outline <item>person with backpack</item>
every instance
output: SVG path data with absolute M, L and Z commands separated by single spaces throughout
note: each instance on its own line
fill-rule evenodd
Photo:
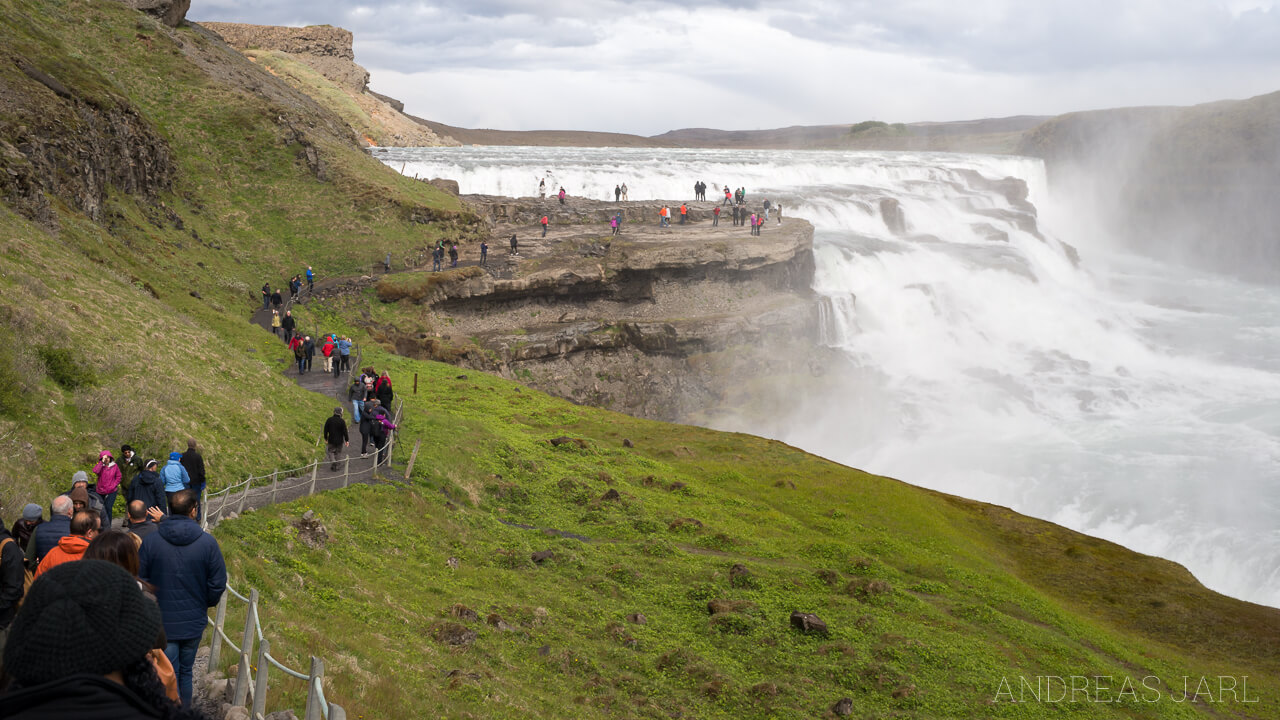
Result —
M 9 628 L 16 614 L 26 589 L 30 584 L 30 571 L 26 569 L 24 552 L 18 543 L 3 526 L 4 521 L 0 520 L 0 655 L 3 652 Z
M 439 246 L 432 249 L 432 258 L 433 262 L 432 271 L 437 272 L 442 270 L 442 263 L 443 257 L 442 250 Z
M 385 454 L 385 449 L 388 443 L 389 433 L 397 427 L 392 421 L 385 407 L 381 405 L 380 401 L 375 401 L 370 420 L 370 436 L 374 443 L 375 449 L 375 467 L 380 465 L 384 462 Z
M 127 496 L 128 502 L 141 501 L 146 509 L 157 508 L 163 513 L 168 513 L 167 499 L 164 480 L 157 471 L 159 465 L 155 459 L 150 459 L 145 464 L 143 470 L 139 472 L 134 481 Z
M 289 347 L 292 351 L 297 365 L 299 375 L 305 372 L 304 367 L 305 359 L 303 339 L 301 335 L 294 335 L 289 342 Z
M 339 357 L 339 370 L 344 373 L 350 369 L 350 353 L 353 346 L 353 342 L 349 336 L 345 336 L 340 340 L 338 340 L 337 345 Z

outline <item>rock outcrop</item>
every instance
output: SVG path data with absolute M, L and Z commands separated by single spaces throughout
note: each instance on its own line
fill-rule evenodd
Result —
M 456 141 L 439 135 L 403 114 L 403 103 L 368 90 L 369 71 L 355 63 L 352 32 L 344 29 L 326 25 L 299 27 L 290 27 L 208 22 L 201 25 L 218 34 L 229 44 L 323 105 L 333 106 L 335 94 L 323 92 L 314 82 L 289 68 L 288 63 L 297 63 L 318 73 L 330 87 L 348 98 L 355 107 L 331 108 L 348 120 L 354 130 L 370 145 L 420 146 L 457 145 Z
M 190 8 L 191 0 L 121 0 L 127 5 L 155 17 L 167 26 L 176 28 L 184 19 Z
M 477 242 L 463 248 L 465 267 L 434 274 L 423 269 L 384 277 L 377 286 L 381 299 L 421 305 L 428 325 L 442 330 L 428 333 L 409 323 L 386 334 L 399 353 L 445 360 L 500 373 L 575 401 L 657 419 L 694 421 L 710 409 L 727 406 L 741 379 L 808 374 L 814 353 L 797 354 L 792 348 L 816 346 L 818 314 L 810 287 L 813 272 L 812 226 L 796 218 L 766 227 L 758 237 L 723 216 L 718 226 L 712 226 L 712 202 L 691 205 L 688 224 L 657 227 L 658 202 L 613 203 L 576 199 L 563 206 L 554 200 L 464 196 L 478 213 L 490 219 L 488 268 L 476 267 Z M 619 210 L 626 216 L 620 234 L 612 235 L 607 219 Z M 548 236 L 542 239 L 535 220 L 546 214 L 552 220 Z M 510 254 L 509 237 L 516 234 L 519 254 Z

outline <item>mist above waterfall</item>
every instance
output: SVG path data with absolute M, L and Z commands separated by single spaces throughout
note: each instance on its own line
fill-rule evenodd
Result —
M 746 188 L 750 201 L 769 200 L 815 224 L 815 291 L 830 363 L 811 378 L 780 379 L 777 394 L 701 421 L 714 426 L 772 436 L 841 462 L 932 488 L 1007 506 L 1182 563 L 1216 591 L 1280 606 L 1280 484 L 1276 477 L 1280 437 L 1280 291 L 1127 254 L 1122 243 L 1100 234 L 1070 199 L 1051 196 L 1040 161 L 1027 158 L 947 154 L 537 148 L 382 149 L 376 155 L 411 176 L 456 178 L 464 193 L 535 195 L 539 179 L 572 195 L 612 200 L 614 185 L 626 182 L 631 200 L 691 198 L 694 181 L 708 182 L 710 198 L 724 185 Z

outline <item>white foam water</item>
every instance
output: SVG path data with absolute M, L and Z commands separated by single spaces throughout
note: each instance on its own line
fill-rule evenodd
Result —
M 798 393 L 787 412 L 771 417 L 733 416 L 717 425 L 772 436 L 838 461 L 935 489 L 1000 504 L 1182 563 L 1215 591 L 1280 607 L 1280 291 L 1124 254 L 1049 192 L 1041 162 L 1030 158 L 918 153 L 489 147 L 429 149 L 374 149 L 375 156 L 410 176 L 455 178 L 463 192 L 531 197 L 545 178 L 549 197 L 563 185 L 569 195 L 612 201 L 614 186 L 626 182 L 631 200 L 691 198 L 694 181 L 707 181 L 709 200 L 720 196 L 723 185 L 746 188 L 750 200 L 769 199 L 815 225 L 815 279 L 824 344 L 842 351 L 849 367 L 822 389 Z M 997 185 L 1005 177 L 1021 178 L 1039 215 L 1038 234 L 1026 222 L 1025 208 Z M 886 199 L 897 202 L 904 227 L 894 227 Z M 1082 248 L 1078 266 L 1063 241 Z

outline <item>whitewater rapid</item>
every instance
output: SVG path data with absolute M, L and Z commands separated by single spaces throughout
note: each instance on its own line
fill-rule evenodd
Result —
M 1027 158 L 924 153 L 556 148 L 375 148 L 375 156 L 409 176 L 454 178 L 463 192 L 531 197 L 545 178 L 549 196 L 563 186 L 569 195 L 612 201 L 614 186 L 626 182 L 631 200 L 691 198 L 694 181 L 708 182 L 710 199 L 726 184 L 783 205 L 785 215 L 803 217 L 815 225 L 816 290 L 825 344 L 842 352 L 847 364 L 829 386 L 795 395 L 785 413 L 721 418 L 715 426 L 772 436 L 846 464 L 947 492 L 1003 505 L 1181 563 L 1213 590 L 1280 607 L 1280 291 L 1126 254 L 1048 190 L 1041 161 Z M 1022 207 L 991 185 L 1008 176 L 1025 182 L 1041 236 L 1017 220 Z M 905 226 L 892 231 L 884 199 L 895 201 Z M 1080 249 L 1078 266 L 1064 242 Z

